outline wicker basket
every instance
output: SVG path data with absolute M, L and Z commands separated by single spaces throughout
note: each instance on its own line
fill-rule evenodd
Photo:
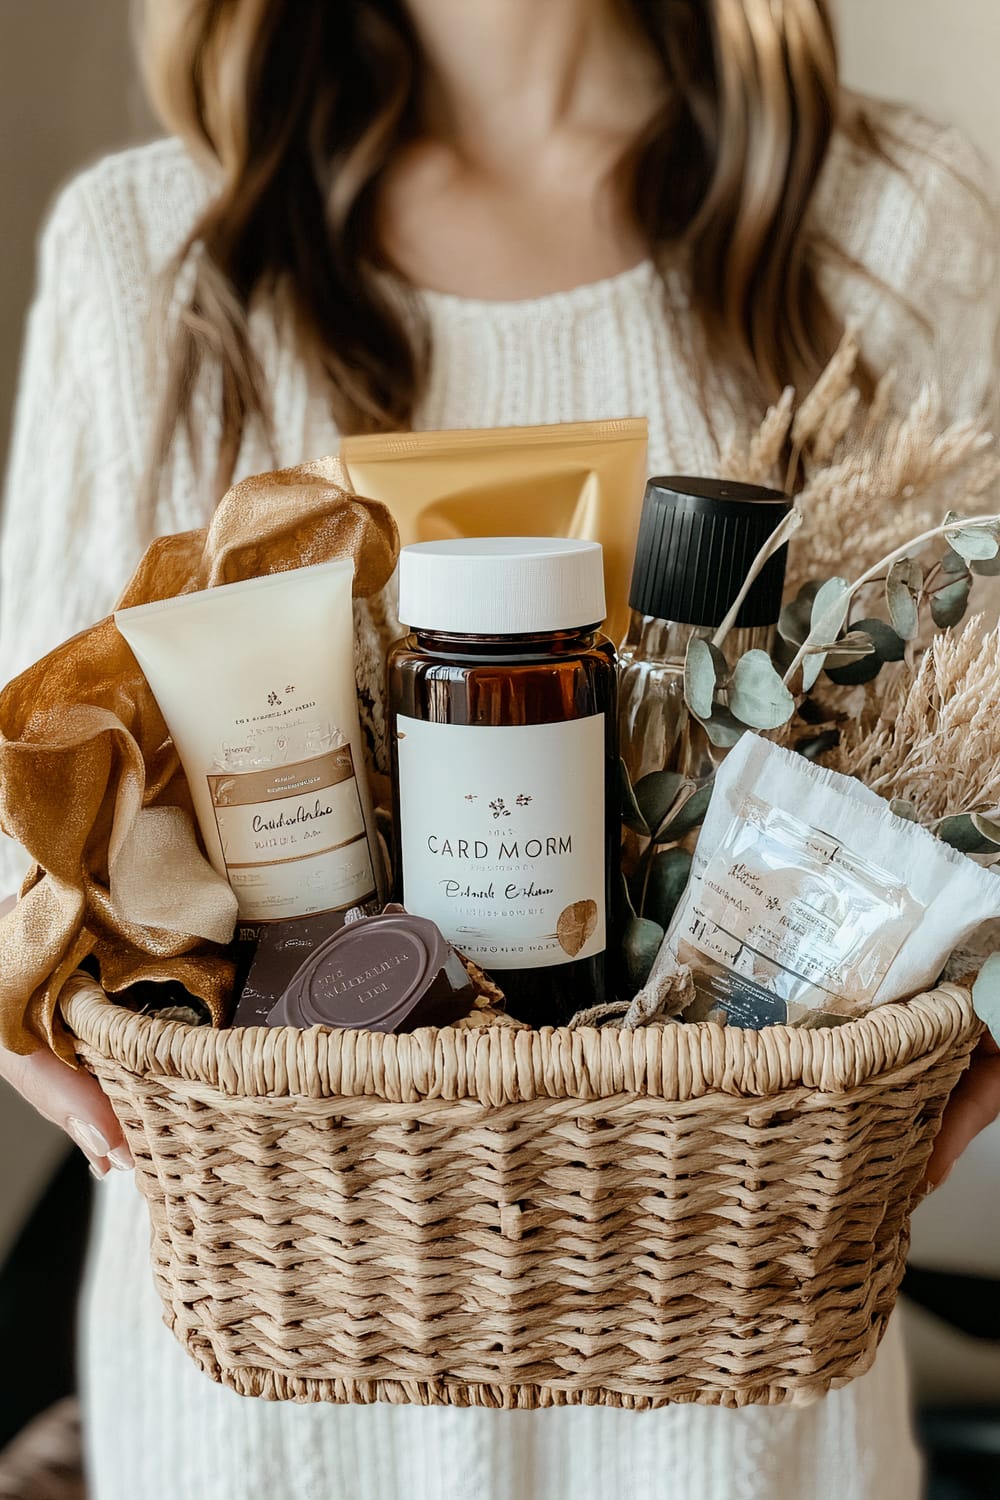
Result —
M 318 1030 L 211 1031 L 129 1014 L 88 983 L 65 1006 L 83 1058 L 109 1092 L 124 1126 L 151 1215 L 153 1268 L 168 1324 L 203 1370 L 241 1393 L 280 1399 L 531 1407 L 584 1403 L 644 1409 L 687 1400 L 724 1406 L 807 1402 L 868 1369 L 896 1297 L 907 1248 L 909 1217 L 943 1108 L 979 1032 L 967 992 L 949 986 L 833 1030 L 725 1030 L 713 1025 L 658 1026 L 637 1032 L 426 1031 L 400 1036 Z

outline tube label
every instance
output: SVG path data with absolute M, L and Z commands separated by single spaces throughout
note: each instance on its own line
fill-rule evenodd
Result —
M 207 779 L 228 877 L 238 899 L 242 921 L 271 921 L 350 907 L 373 896 L 376 886 L 350 746 L 345 744 L 310 758 L 267 768 L 210 774 Z
M 464 726 L 430 723 L 399 715 L 397 725 L 403 901 L 408 911 L 432 919 L 459 950 L 486 969 L 499 970 L 555 966 L 601 954 L 606 946 L 605 722 L 602 714 L 568 722 L 533 726 Z

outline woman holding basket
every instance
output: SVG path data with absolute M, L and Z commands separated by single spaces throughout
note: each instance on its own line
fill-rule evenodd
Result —
M 834 350 L 847 319 L 858 324 L 869 379 L 896 366 L 903 395 L 934 379 L 950 416 L 997 412 L 996 226 L 980 163 L 954 133 L 843 94 L 826 0 L 374 0 L 155 0 L 146 7 L 141 46 L 150 90 L 172 137 L 104 161 L 69 185 L 55 205 L 44 236 L 16 424 L 3 535 L 2 678 L 104 613 L 153 536 L 202 525 L 232 479 L 334 450 L 342 433 L 401 429 L 502 426 L 636 414 L 649 417 L 651 472 L 711 472 L 729 438 L 752 431 L 786 383 L 805 390 Z M 144 1214 L 117 1121 L 95 1083 L 41 1050 L 26 1058 L 3 1054 L 0 1071 L 84 1149 L 103 1184 L 84 1304 L 84 1390 L 92 1500 L 350 1497 L 354 1500 L 620 1496 L 692 1500 L 914 1500 L 919 1484 L 898 1331 L 891 1328 L 872 1372 L 809 1409 L 726 1411 L 687 1406 L 640 1414 L 587 1407 L 527 1413 L 409 1407 L 307 1407 L 242 1400 L 201 1376 L 162 1326 L 148 1269 Z M 938 1180 L 969 1138 L 1000 1110 L 998 1062 L 981 1058 L 951 1109 L 931 1169 Z M 17 884 L 17 850 L 6 849 L 7 890 Z

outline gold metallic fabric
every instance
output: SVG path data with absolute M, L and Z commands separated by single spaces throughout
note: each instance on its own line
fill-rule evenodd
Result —
M 73 1062 L 74 1046 L 59 1017 L 59 997 L 68 977 L 86 960 L 108 992 L 117 993 L 140 981 L 177 981 L 206 1004 L 217 1024 L 227 1012 L 233 973 L 224 948 L 236 916 L 235 898 L 201 853 L 187 785 L 155 699 L 110 616 L 70 640 L 9 684 L 0 695 L 0 823 L 34 860 L 17 905 L 0 923 L 0 1043 L 23 1054 L 45 1043 Z M 382 589 L 394 570 L 399 548 L 397 528 L 387 507 L 351 493 L 338 458 L 249 478 L 228 491 L 208 528 L 159 539 L 150 546 L 119 602 L 124 607 L 347 556 L 355 561 L 355 596 L 366 597 Z

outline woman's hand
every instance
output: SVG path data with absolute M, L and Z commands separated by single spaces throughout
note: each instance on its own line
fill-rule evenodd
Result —
M 1000 1047 L 988 1033 L 974 1052 L 969 1070 L 964 1075 L 946 1108 L 940 1132 L 935 1143 L 925 1179 L 927 1191 L 941 1186 L 964 1150 L 975 1137 L 1000 1116 Z
M 93 1077 L 80 1069 L 75 1070 L 46 1048 L 24 1057 L 0 1047 L 0 1076 L 45 1117 L 65 1131 L 90 1161 L 92 1174 L 100 1180 L 113 1167 L 123 1171 L 131 1169 L 134 1164 L 111 1104 Z M 15 905 L 16 896 L 0 898 L 0 918 Z
M 0 1075 L 45 1117 L 64 1130 L 89 1159 L 94 1177 L 103 1178 L 112 1166 L 122 1171 L 132 1169 L 133 1161 L 109 1100 L 93 1077 L 81 1069 L 74 1069 L 46 1048 L 23 1057 L 0 1047 Z
M 73 1069 L 47 1048 L 23 1057 L 0 1047 L 0 1076 L 46 1118 L 64 1130 L 90 1161 L 92 1174 L 99 1179 L 105 1177 L 110 1169 L 130 1170 L 134 1163 L 109 1100 L 93 1077 L 81 1069 Z M 17 897 L 8 896 L 0 900 L 0 918 L 14 906 Z

